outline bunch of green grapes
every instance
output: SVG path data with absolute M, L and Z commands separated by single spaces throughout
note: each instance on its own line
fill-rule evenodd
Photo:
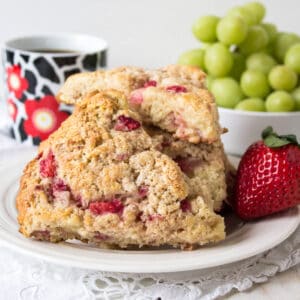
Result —
M 295 33 L 278 32 L 277 27 L 272 23 L 263 22 L 266 11 L 264 5 L 258 2 L 250 2 L 243 6 L 235 7 L 229 10 L 227 14 L 222 18 L 213 15 L 200 17 L 193 25 L 192 32 L 197 39 L 202 42 L 202 47 L 184 52 L 178 59 L 178 64 L 198 66 L 207 73 L 207 87 L 214 94 L 217 104 L 221 107 L 252 111 L 286 112 L 300 110 L 300 86 L 299 82 L 300 66 L 300 37 Z

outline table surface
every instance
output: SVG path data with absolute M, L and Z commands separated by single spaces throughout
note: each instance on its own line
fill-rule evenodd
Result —
M 283 300 L 300 300 L 300 266 L 298 265 L 285 272 L 278 274 L 274 277 L 269 279 L 266 283 L 259 284 L 255 284 L 252 288 L 244 292 L 238 293 L 233 293 L 229 296 L 224 297 L 218 299 L 223 300 L 227 299 L 230 300 Z

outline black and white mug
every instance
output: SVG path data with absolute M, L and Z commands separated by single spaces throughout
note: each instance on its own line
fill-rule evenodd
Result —
M 107 43 L 102 39 L 86 35 L 76 34 L 55 34 L 57 35 L 34 36 L 18 38 L 7 41 L 2 50 L 2 55 L 4 78 L 5 97 L 12 126 L 11 131 L 12 136 L 19 141 L 31 145 L 37 145 L 55 131 L 71 112 L 72 108 L 62 104 L 57 103 L 55 96 L 67 77 L 73 74 L 84 71 L 94 71 L 97 69 L 106 67 L 107 47 Z

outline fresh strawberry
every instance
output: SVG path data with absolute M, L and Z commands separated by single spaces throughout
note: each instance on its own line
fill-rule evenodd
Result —
M 263 140 L 257 142 L 251 145 L 243 156 L 239 165 L 237 173 L 237 179 L 235 191 L 235 199 L 234 206 L 237 213 L 242 219 L 248 220 L 265 216 L 275 213 L 300 204 L 300 146 L 295 135 L 284 135 L 280 136 L 275 133 L 271 127 L 267 127 L 262 134 Z

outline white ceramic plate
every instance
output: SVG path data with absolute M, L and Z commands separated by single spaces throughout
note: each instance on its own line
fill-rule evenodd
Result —
M 245 224 L 232 215 L 226 218 L 228 235 L 225 241 L 211 246 L 206 246 L 194 251 L 183 251 L 171 249 L 113 250 L 99 249 L 92 246 L 76 242 L 67 242 L 56 244 L 36 241 L 25 238 L 18 232 L 17 213 L 15 206 L 15 198 L 18 187 L 18 182 L 25 163 L 33 156 L 33 151 L 15 152 L 6 162 L 1 164 L 0 176 L 1 180 L 0 189 L 0 239 L 17 251 L 55 263 L 67 266 L 115 272 L 147 273 L 187 271 L 206 268 L 225 264 L 241 260 L 252 256 L 274 247 L 292 234 L 299 224 L 299 209 L 295 208 L 262 220 Z

